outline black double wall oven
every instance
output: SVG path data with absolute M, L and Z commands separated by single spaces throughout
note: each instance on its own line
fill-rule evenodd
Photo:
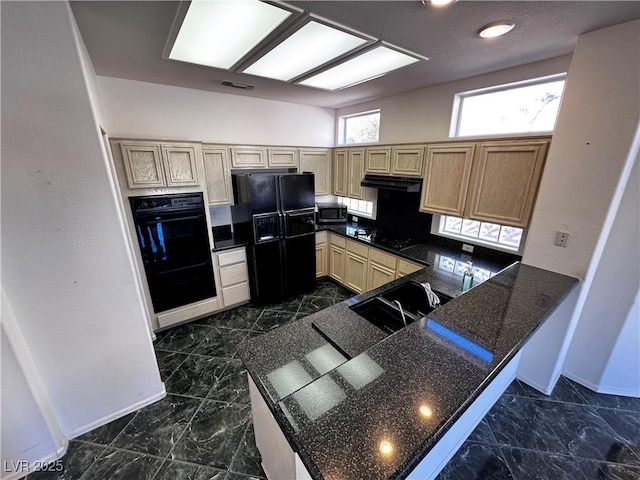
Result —
M 133 219 L 154 309 L 157 313 L 209 298 L 214 297 L 216 293 L 203 196 L 200 192 L 179 194 L 130 197 Z

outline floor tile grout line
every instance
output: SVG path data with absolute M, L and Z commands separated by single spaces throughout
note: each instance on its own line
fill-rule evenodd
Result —
M 195 417 L 201 410 L 206 400 L 202 399 L 200 404 L 188 421 L 186 422 L 185 427 L 180 434 L 167 453 L 164 459 L 173 460 L 171 456 L 175 448 L 180 442 L 191 425 Z
M 242 447 L 243 442 L 250 425 L 249 421 L 243 432 L 242 436 L 241 436 L 237 447 L 232 457 L 229 462 L 229 466 L 227 470 L 229 472 L 231 472 L 231 469 L 236 458 L 238 454 L 238 453 Z M 238 472 L 233 472 L 236 473 Z M 227 475 L 228 477 L 228 472 Z
M 482 444 L 488 446 L 495 446 L 500 447 L 502 453 L 502 448 L 507 448 L 525 451 L 541 455 L 559 456 L 579 460 L 585 460 L 616 465 L 630 466 L 638 468 L 640 466 L 628 463 L 614 462 L 607 460 L 603 460 L 598 458 L 594 458 L 568 453 L 551 452 L 518 446 L 505 443 L 488 444 L 483 442 L 475 441 L 468 441 L 471 443 Z

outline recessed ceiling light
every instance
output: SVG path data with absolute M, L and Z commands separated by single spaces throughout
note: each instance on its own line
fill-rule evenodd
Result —
M 500 36 L 506 34 L 514 28 L 514 24 L 510 22 L 497 22 L 484 26 L 478 33 L 479 36 L 483 38 L 492 38 Z
M 430 0 L 429 2 L 432 6 L 439 7 L 445 6 L 457 2 L 457 0 Z M 426 2 L 423 0 L 422 3 L 426 5 Z
M 168 58 L 212 67 L 228 69 L 244 56 L 287 18 L 291 15 L 290 11 L 255 0 L 234 1 L 224 0 L 192 0 Z
M 315 21 L 311 21 L 305 25 L 242 72 L 246 73 L 286 81 L 312 70 L 360 46 L 366 44 L 368 40 Z
M 419 59 L 384 46 L 379 46 L 318 74 L 299 82 L 300 84 L 328 90 L 334 90 L 358 84 L 376 78 L 392 71 L 419 61 Z

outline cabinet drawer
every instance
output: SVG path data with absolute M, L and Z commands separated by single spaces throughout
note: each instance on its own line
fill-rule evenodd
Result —
M 346 247 L 347 251 L 368 259 L 369 247 L 367 246 L 350 240 L 346 242 Z
M 342 248 L 346 248 L 346 240 L 345 238 L 338 235 L 331 234 L 330 237 L 330 241 L 331 245 L 334 245 Z
M 228 287 L 222 289 L 222 294 L 223 300 L 225 307 L 231 305 L 238 303 L 244 302 L 249 300 L 249 286 L 247 282 L 244 282 L 234 286 Z
M 220 267 L 237 263 L 246 262 L 246 256 L 245 249 L 232 250 L 234 251 L 223 252 L 218 254 L 218 261 Z
M 395 271 L 396 267 L 396 259 L 398 258 L 393 255 L 387 253 L 373 248 L 369 249 L 369 257 L 370 261 L 387 267 Z
M 328 242 L 327 241 L 327 233 L 326 231 L 322 231 L 320 232 L 316 232 L 315 237 L 315 241 L 316 245 L 324 243 Z
M 220 268 L 220 275 L 221 283 L 222 287 L 225 287 L 248 281 L 247 267 L 245 263 L 238 263 L 233 265 L 227 266 Z

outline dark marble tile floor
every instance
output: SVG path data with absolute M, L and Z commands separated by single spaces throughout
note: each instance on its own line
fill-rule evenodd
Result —
M 44 471 L 30 474 L 27 480 L 248 480 L 265 478 L 255 444 L 245 369 L 235 353 L 235 345 L 246 337 L 258 335 L 341 301 L 353 294 L 329 280 L 319 281 L 314 292 L 274 305 L 259 308 L 244 306 L 159 333 L 155 345 L 158 362 L 167 393 L 164 399 L 71 441 L 68 452 L 62 460 L 63 472 Z M 552 395 L 546 396 L 515 380 L 440 474 L 438 480 L 510 479 L 587 480 L 640 480 L 640 399 L 598 394 L 561 376 Z

